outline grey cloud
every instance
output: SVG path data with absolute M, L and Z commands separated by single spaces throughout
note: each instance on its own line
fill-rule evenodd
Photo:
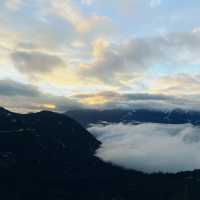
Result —
M 117 103 L 117 101 L 127 101 L 128 104 L 128 101 L 164 101 L 176 101 L 180 98 L 173 96 L 161 94 L 157 94 L 141 93 L 121 93 L 110 91 L 102 91 L 104 92 L 83 94 L 79 94 L 72 96 L 78 99 L 90 98 L 98 96 L 102 96 L 106 98 L 112 102 L 112 101 Z
M 52 72 L 56 67 L 59 67 L 64 65 L 64 62 L 58 57 L 53 55 L 49 55 L 41 52 L 26 52 L 19 51 L 12 53 L 12 55 L 11 56 L 16 68 L 21 72 L 24 73 L 28 75 L 32 75 L 36 74 Z
M 199 80 L 199 75 L 193 75 L 193 76 L 185 74 L 178 74 L 180 75 L 172 76 L 162 76 L 161 78 L 154 82 L 155 87 L 156 89 L 156 85 L 158 89 L 164 93 L 173 94 L 194 94 L 198 94 L 199 92 L 200 81 Z
M 131 93 L 127 94 L 122 95 L 125 96 L 123 97 L 129 100 L 133 100 L 137 101 L 138 100 L 143 100 L 147 101 L 152 100 L 161 100 L 159 101 L 165 100 L 163 101 L 168 100 L 174 100 L 178 98 L 172 96 L 159 94 L 155 94 L 141 93 L 129 94 Z
M 163 172 L 170 172 L 175 173 L 181 171 L 186 171 L 200 168 L 199 150 L 200 148 L 199 127 L 195 127 L 189 124 L 180 125 L 162 124 L 152 124 L 150 123 L 137 125 L 125 124 L 119 123 L 121 124 L 112 124 L 104 126 L 102 125 L 95 125 L 88 130 L 95 135 L 94 136 L 102 142 L 102 146 L 97 150 L 96 155 L 105 161 L 111 162 L 115 164 L 129 169 L 133 169 L 143 171 L 149 173 L 162 171 Z
M 55 111 L 61 111 L 63 112 L 67 110 L 81 108 L 113 109 L 115 108 L 126 109 L 147 109 L 168 110 L 177 109 L 177 108 L 189 110 L 199 110 L 200 104 L 197 100 L 200 97 L 196 96 L 186 96 L 180 97 L 158 94 L 157 95 L 144 93 L 143 94 L 131 93 L 122 94 L 115 92 L 109 91 L 105 91 L 100 93 L 94 94 L 79 94 L 70 97 L 56 96 L 47 93 L 43 93 L 36 87 L 32 85 L 28 84 L 19 83 L 12 80 L 0 80 L 0 102 L 1 106 L 5 106 L 11 108 L 29 110 L 40 110 L 47 109 L 46 104 L 52 104 L 56 106 Z M 79 103 L 79 101 L 85 98 L 91 98 L 97 96 L 101 96 L 108 100 L 109 102 L 102 105 L 87 105 Z
M 63 112 L 70 109 L 80 108 L 82 106 L 77 102 L 69 98 L 62 96 L 56 96 L 46 93 L 42 93 L 37 87 L 33 86 L 33 85 L 20 83 L 12 80 L 0 80 L 0 106 L 2 106 L 15 111 L 19 112 L 23 112 L 36 111 L 49 109 L 51 109 L 46 106 L 49 105 L 55 105 L 55 109 L 51 108 L 56 111 Z
M 166 110 L 166 111 L 175 109 L 194 110 L 200 110 L 200 103 L 196 99 L 200 98 L 196 96 L 181 96 L 179 97 L 171 95 L 158 94 L 138 93 L 129 93 L 121 94 L 116 92 L 108 91 L 98 93 L 94 94 L 78 94 L 72 97 L 78 100 L 88 98 L 92 98 L 97 96 L 101 96 L 108 100 L 108 102 L 103 105 L 98 106 L 94 105 L 95 106 L 88 106 L 90 107 L 102 109 L 113 109 L 117 108 L 124 109 L 151 109 L 162 110 Z M 87 105 L 83 105 L 83 106 L 88 107 Z
M 194 64 L 200 63 L 199 57 L 198 53 L 200 49 L 200 34 L 192 32 L 190 33 L 172 33 L 159 36 L 155 37 L 143 38 L 136 38 L 120 45 L 113 45 L 109 46 L 102 56 L 93 62 L 88 64 L 88 68 L 81 68 L 79 73 L 85 76 L 90 76 L 109 83 L 112 76 L 112 80 L 117 78 L 119 74 L 129 74 L 141 76 L 148 69 L 155 65 L 172 65 L 176 67 L 181 67 L 181 64 Z
M 27 85 L 20 83 L 16 83 L 15 81 L 6 79 L 7 80 L 0 80 L 0 96 L 11 96 L 9 97 L 16 96 L 27 96 L 32 97 L 39 96 L 40 93 L 39 92 L 36 87 L 35 87 L 31 85 Z

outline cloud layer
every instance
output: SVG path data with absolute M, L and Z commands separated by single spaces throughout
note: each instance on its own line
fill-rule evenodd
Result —
M 108 0 L 38 0 L 34 1 L 26 0 L 2 0 L 0 4 L 0 80 L 9 79 L 19 83 L 23 90 L 16 89 L 19 93 L 15 94 L 9 84 L 7 90 L 3 84 L 3 96 L 7 92 L 15 103 L 24 89 L 20 82 L 33 86 L 32 90 L 39 89 L 41 93 L 51 95 L 53 99 L 62 95 L 87 107 L 109 108 L 118 107 L 133 107 L 174 108 L 179 107 L 183 108 L 196 109 L 200 107 L 199 99 L 200 73 L 199 67 L 200 61 L 199 56 L 200 46 L 199 9 L 199 2 L 195 1 L 182 3 L 174 1 L 150 0 Z M 32 100 L 30 96 L 29 103 L 36 101 L 34 96 Z M 5 100 L 2 105 L 11 100 Z
M 44 110 L 48 110 L 65 111 L 70 109 L 79 108 L 81 105 L 77 102 L 73 100 L 63 96 L 57 96 L 46 93 L 41 92 L 38 88 L 30 84 L 26 84 L 17 82 L 10 80 L 6 79 L 4 80 L 0 80 L 0 106 L 2 106 L 17 112 L 26 112 Z
M 200 102 L 196 99 L 198 99 L 198 96 L 182 96 L 158 94 L 140 93 L 127 93 L 121 94 L 116 92 L 108 91 L 104 91 L 106 92 L 102 92 L 94 94 L 78 94 L 72 97 L 80 102 L 84 102 L 85 106 L 94 107 L 92 108 L 109 109 L 117 108 L 126 109 L 149 109 L 162 110 L 166 110 L 166 111 L 175 109 L 192 110 L 200 110 Z M 182 84 L 182 87 L 184 87 L 184 84 Z
M 149 173 L 156 172 L 172 172 L 172 173 L 197 169 L 200 169 L 200 158 L 199 154 L 200 146 L 200 127 L 195 127 L 189 124 L 178 125 L 164 124 L 153 124 L 149 123 L 136 125 L 126 124 L 118 123 L 120 124 L 112 124 L 104 126 L 102 125 L 95 125 L 89 128 L 89 131 L 94 134 L 95 137 L 102 142 L 101 148 L 97 150 L 97 156 L 104 160 L 129 169 L 133 169 Z
M 94 62 L 88 64 L 88 66 L 81 69 L 80 73 L 84 75 L 96 77 L 97 79 L 108 82 L 110 85 L 110 77 L 112 77 L 114 84 L 116 79 L 120 83 L 119 76 L 121 74 L 132 74 L 132 78 L 138 77 L 142 77 L 147 70 L 152 68 L 157 65 L 173 66 L 174 70 L 179 69 L 184 65 L 198 64 L 200 62 L 198 52 L 200 49 L 200 36 L 199 32 L 191 32 L 189 33 L 173 33 L 161 35 L 155 37 L 143 38 L 135 38 L 126 42 L 124 42 L 118 45 L 112 45 L 105 50 L 101 56 L 94 60 Z

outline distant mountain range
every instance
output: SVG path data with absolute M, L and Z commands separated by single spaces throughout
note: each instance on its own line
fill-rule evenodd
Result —
M 160 200 L 198 200 L 200 195 L 200 171 L 187 172 L 176 174 L 158 174 L 148 175 L 136 171 L 123 169 L 104 162 L 94 156 L 96 150 L 100 147 L 101 143 L 98 141 L 78 123 L 65 115 L 47 111 L 43 111 L 38 113 L 22 114 L 13 113 L 0 107 L 0 198 L 3 200 L 82 200 L 143 200 L 149 199 Z M 91 120 L 86 122 L 91 123 Z
M 146 109 L 126 110 L 122 109 L 106 110 L 97 110 L 87 109 L 84 109 L 80 110 L 73 110 L 66 112 L 67 115 L 76 120 L 84 126 L 86 127 L 90 124 L 95 123 L 100 123 L 104 122 L 113 123 L 121 123 L 119 122 L 128 123 L 138 123 L 136 122 L 142 123 L 146 122 L 155 123 L 160 123 L 179 124 L 190 123 L 194 125 L 200 125 L 200 112 L 196 111 L 187 111 L 179 109 L 175 109 L 171 111 L 153 110 Z

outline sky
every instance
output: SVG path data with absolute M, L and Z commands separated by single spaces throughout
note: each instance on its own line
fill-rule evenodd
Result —
M 183 0 L 179 1 L 167 0 L 58 0 L 1 0 L 0 5 L 0 106 L 19 112 L 29 112 L 47 109 L 63 112 L 70 109 L 83 108 L 94 108 L 103 109 L 120 107 L 121 108 L 130 108 L 144 107 L 168 109 L 180 108 L 187 109 L 199 109 L 200 85 L 200 17 L 199 13 L 200 1 L 196 0 Z

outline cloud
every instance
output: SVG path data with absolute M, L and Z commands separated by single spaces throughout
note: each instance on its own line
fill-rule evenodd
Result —
M 29 52 L 17 51 L 12 53 L 11 57 L 13 61 L 15 66 L 20 72 L 25 74 L 29 76 L 45 73 L 47 73 L 51 72 L 57 68 L 63 66 L 64 64 L 64 63 L 61 58 L 58 57 L 54 55 L 50 55 L 40 52 Z
M 200 31 L 200 27 L 197 27 L 193 29 L 193 33 L 199 33 Z
M 8 96 L 12 97 L 17 96 L 23 96 L 34 97 L 39 95 L 40 94 L 37 88 L 31 85 L 19 83 L 14 82 L 16 81 L 6 79 L 8 80 L 0 80 L 0 96 Z
M 62 18 L 71 24 L 78 32 L 82 33 L 90 31 L 96 27 L 101 26 L 101 27 L 108 23 L 109 22 L 108 18 L 103 16 L 99 16 L 95 14 L 92 14 L 88 16 L 86 16 L 73 4 L 71 0 L 62 0 L 52 1 L 53 0 L 49 1 L 50 5 L 49 9 L 49 13 L 55 14 L 56 15 Z M 89 1 L 85 1 L 85 3 L 89 4 Z
M 100 125 L 95 125 L 88 129 L 96 138 L 102 142 L 102 146 L 97 150 L 96 155 L 105 161 L 111 162 L 115 164 L 129 169 L 133 169 L 151 173 L 160 171 L 174 173 L 182 171 L 192 170 L 200 168 L 200 160 L 199 156 L 200 142 L 199 127 L 196 127 L 189 124 L 180 125 L 162 124 L 153 124 L 149 123 L 136 125 L 126 124 L 118 123 L 120 124 L 112 124 L 104 126 Z
M 39 88 L 29 84 L 20 83 L 12 80 L 4 79 L 6 80 L 0 80 L 0 105 L 14 111 L 21 112 L 25 112 L 45 110 L 52 110 L 56 111 L 63 112 L 70 109 L 80 108 L 81 106 L 79 103 L 74 100 L 68 98 L 63 96 L 58 96 L 52 95 L 48 93 L 44 93 L 39 90 Z
M 8 8 L 12 10 L 18 10 L 22 4 L 22 0 L 6 0 L 5 3 L 5 4 L 7 7 Z
M 147 38 L 136 38 L 126 42 L 119 44 L 112 44 L 107 47 L 99 57 L 95 57 L 94 60 L 83 65 L 81 65 L 85 67 L 80 67 L 80 74 L 84 77 L 86 76 L 95 78 L 103 82 L 110 84 L 110 76 L 114 84 L 119 83 L 119 75 L 128 74 L 132 74 L 133 77 L 142 77 L 146 71 L 154 66 L 158 65 L 169 66 L 173 66 L 174 70 L 178 68 L 180 69 L 182 65 L 199 64 L 200 62 L 198 53 L 200 49 L 200 36 L 199 32 L 192 32 L 190 33 L 175 33 L 165 34 L 160 36 Z
M 86 99 L 90 99 L 94 98 L 101 97 L 105 99 L 110 102 L 117 103 L 115 104 L 125 101 L 127 101 L 127 106 L 129 101 L 146 101 L 144 102 L 153 101 L 162 101 L 177 100 L 178 98 L 174 96 L 165 95 L 159 94 L 138 93 L 127 93 L 123 94 L 112 91 L 101 91 L 103 92 L 95 93 L 89 93 L 77 94 L 72 97 L 83 100 Z
M 185 74 L 177 74 L 179 75 L 163 76 L 162 77 L 155 79 L 157 80 L 152 81 L 152 85 L 151 92 L 158 93 L 162 93 L 174 95 L 183 95 L 185 94 L 190 95 L 199 94 L 199 89 L 200 83 L 199 79 L 200 75 L 193 75 L 193 76 Z
M 198 101 L 199 97 L 196 96 L 196 100 L 183 96 L 187 94 L 194 95 L 199 94 L 199 77 L 194 77 L 194 68 L 192 64 L 199 66 L 200 62 L 198 53 L 200 49 L 200 32 L 198 26 L 194 25 L 194 30 L 190 33 L 171 33 L 154 36 L 153 29 L 161 26 L 159 22 L 165 21 L 166 16 L 159 17 L 150 25 L 147 23 L 141 23 L 150 20 L 149 16 L 156 17 L 150 13 L 154 11 L 148 7 L 151 1 L 157 7 L 160 1 L 143 0 L 139 1 L 128 0 L 122 1 L 89 0 L 82 1 L 82 3 L 88 4 L 92 3 L 91 7 L 83 6 L 80 1 L 66 0 L 38 0 L 34 1 L 14 0 L 7 0 L 2 2 L 3 11 L 0 16 L 1 27 L 0 28 L 0 78 L 8 78 L 16 80 L 26 81 L 39 87 L 44 92 L 48 92 L 55 95 L 72 95 L 81 93 L 89 93 L 87 97 L 72 97 L 77 101 L 85 106 L 101 108 L 113 108 L 117 107 L 130 108 L 141 108 L 146 107 L 155 108 L 159 107 L 169 109 L 178 107 L 194 109 L 200 107 Z M 184 75 L 178 76 L 171 76 L 178 68 L 181 73 L 184 66 L 192 69 L 188 70 L 188 76 Z M 4 8 L 5 2 L 15 10 L 20 8 L 20 12 L 10 12 L 10 10 Z M 106 17 L 105 14 L 112 10 L 114 12 L 112 16 Z M 168 94 L 181 97 L 182 98 L 168 98 Z M 127 39 L 133 34 L 139 35 L 140 39 L 136 36 L 131 39 Z M 147 11 L 145 16 L 140 17 L 141 11 Z M 177 16 L 171 16 L 170 27 L 174 26 L 171 21 Z M 146 93 L 152 93 L 152 96 L 145 94 L 138 95 L 139 92 Z M 160 93 L 167 95 L 155 99 Z M 115 30 L 116 26 L 121 26 L 120 30 Z M 137 30 L 138 24 L 144 24 Z M 164 77 L 160 77 L 160 74 L 168 74 Z M 125 15 L 130 11 L 131 16 Z M 177 17 L 182 19 L 182 15 Z M 159 64 L 159 68 L 154 69 Z M 123 93 L 130 93 L 126 95 Z
M 98 38 L 92 43 L 93 49 L 93 56 L 96 58 L 101 57 L 104 53 L 104 52 L 107 48 L 109 45 L 109 43 L 106 39 L 102 38 Z
M 82 4 L 90 6 L 93 2 L 93 0 L 82 0 L 82 2 L 81 0 Z
M 141 93 L 121 93 L 110 91 L 101 91 L 103 92 L 95 93 L 89 93 L 77 94 L 73 96 L 72 97 L 72 98 L 77 100 L 78 102 L 83 103 L 85 107 L 104 109 L 139 109 L 147 109 L 162 110 L 167 111 L 175 109 L 192 110 L 199 110 L 200 106 L 200 104 L 198 100 L 197 100 L 199 97 L 195 95 L 189 96 L 184 95 L 182 96 L 159 94 Z

